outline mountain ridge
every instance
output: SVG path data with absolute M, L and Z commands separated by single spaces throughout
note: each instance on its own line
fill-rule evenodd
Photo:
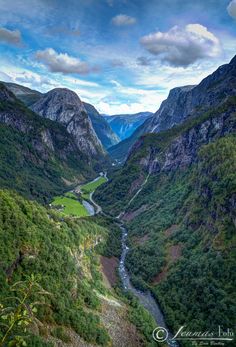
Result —
M 104 117 L 100 115 L 94 106 L 88 103 L 82 101 L 85 109 L 92 123 L 92 125 L 95 131 L 97 136 L 106 150 L 108 148 L 119 142 L 120 140 L 112 130 L 107 122 L 106 122 Z M 25 103 L 27 107 L 30 107 L 45 95 L 44 93 L 40 93 L 39 91 L 30 89 L 30 88 L 15 83 L 5 82 L 1 82 L 6 85 L 6 87 L 12 91 L 15 96 Z
M 76 182 L 82 181 L 95 175 L 94 168 L 91 164 L 89 158 L 79 150 L 73 139 L 62 124 L 41 117 L 30 110 L 23 103 L 17 99 L 13 93 L 2 84 L 0 84 L 0 120 L 1 142 L 1 172 L 0 176 L 1 186 L 18 190 L 26 196 L 44 201 L 48 200 L 51 196 L 66 190 L 67 189 L 66 181 Z
M 221 66 L 210 75 L 203 79 L 198 85 L 192 86 L 185 86 L 173 88 L 169 93 L 167 99 L 163 101 L 160 107 L 154 115 L 140 126 L 136 130 L 129 138 L 110 148 L 109 151 L 113 160 L 117 160 L 121 163 L 124 162 L 132 146 L 140 136 L 146 133 L 158 132 L 172 127 L 181 123 L 189 117 L 197 117 L 212 107 L 223 104 L 228 97 L 236 94 L 236 55 L 229 63 Z
M 66 88 L 55 88 L 42 96 L 38 101 L 31 106 L 31 109 L 36 113 L 43 117 L 56 121 L 64 125 L 69 133 L 73 136 L 78 147 L 81 151 L 88 154 L 92 157 L 105 156 L 105 152 L 100 141 L 97 136 L 92 126 L 91 120 L 89 118 L 82 102 L 76 93 Z
M 109 124 L 93 105 L 89 104 L 90 103 L 83 102 L 83 104 L 87 112 L 87 113 L 91 120 L 94 129 L 98 137 L 105 148 L 106 149 L 113 146 L 121 140 L 119 138 L 112 129 Z

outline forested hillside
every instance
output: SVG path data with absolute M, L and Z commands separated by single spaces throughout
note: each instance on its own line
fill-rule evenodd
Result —
M 114 255 L 119 256 L 119 228 L 100 217 L 81 219 L 62 216 L 56 212 L 44 208 L 37 203 L 29 201 L 12 192 L 0 190 L 0 250 L 1 254 L 0 273 L 0 320 L 1 324 L 0 333 L 0 346 L 9 346 L 49 347 L 62 345 L 94 347 L 98 345 L 105 346 L 113 345 L 119 347 L 119 339 L 126 345 L 141 347 L 150 346 L 151 334 L 154 325 L 148 314 L 131 298 L 120 297 L 105 286 L 100 267 L 100 253 L 109 256 Z M 119 322 L 117 328 L 109 323 L 111 319 Z M 137 325 L 138 331 L 131 322 Z

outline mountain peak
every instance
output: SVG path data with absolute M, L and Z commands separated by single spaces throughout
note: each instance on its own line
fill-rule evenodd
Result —
M 77 106 L 79 105 L 81 107 L 83 106 L 81 101 L 78 95 L 73 91 L 69 89 L 65 88 L 54 88 L 45 94 L 45 96 L 53 102 L 69 103 L 74 105 Z
M 66 127 L 68 132 L 73 135 L 75 141 L 79 149 L 83 152 L 92 156 L 97 156 L 104 155 L 104 151 L 101 143 L 96 134 L 83 104 L 77 94 L 71 90 L 66 88 L 55 88 L 44 95 L 31 107 L 33 111 L 46 118 L 62 123 Z
M 215 71 L 204 79 L 196 86 L 191 86 L 178 87 L 171 90 L 166 100 L 161 105 L 158 111 L 154 115 L 148 127 L 147 132 L 158 132 L 173 127 L 174 125 L 182 123 L 186 118 L 198 115 L 205 112 L 212 107 L 215 107 L 221 104 L 231 95 L 235 95 L 236 89 L 235 85 L 236 83 L 236 55 L 229 64 L 222 65 Z

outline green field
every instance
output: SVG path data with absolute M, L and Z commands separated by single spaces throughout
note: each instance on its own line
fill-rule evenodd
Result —
M 107 181 L 108 180 L 104 177 L 100 177 L 98 180 L 90 182 L 82 186 L 81 185 L 82 196 L 87 199 L 89 198 L 89 194 L 94 191 L 101 185 Z
M 64 214 L 67 215 L 68 215 L 80 217 L 88 216 L 89 215 L 87 211 L 83 205 L 78 201 L 73 198 L 68 197 L 64 196 L 58 196 L 56 197 L 55 197 L 52 203 L 53 206 L 59 206 L 63 205 L 64 207 L 63 211 L 60 212 Z
M 71 192 L 67 192 L 63 195 L 69 198 L 76 199 L 77 199 L 77 197 L 75 193 Z
M 77 196 L 75 193 L 71 192 L 67 192 L 62 196 L 56 196 L 53 201 L 52 204 L 55 208 L 55 206 L 61 207 L 63 204 L 64 208 L 60 212 L 66 215 L 68 215 L 80 217 L 89 216 L 88 212 L 84 206 L 77 200 Z M 102 184 L 107 181 L 105 177 L 100 177 L 98 180 L 90 182 L 86 184 L 81 186 L 82 198 L 88 200 L 89 200 L 89 197 L 90 193 L 97 189 Z

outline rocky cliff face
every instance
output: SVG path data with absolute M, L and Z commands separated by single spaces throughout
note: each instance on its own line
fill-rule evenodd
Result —
M 124 162 L 131 148 L 140 136 L 147 133 L 158 133 L 161 131 L 169 129 L 184 122 L 189 118 L 193 118 L 198 117 L 205 112 L 221 105 L 231 96 L 236 95 L 236 55 L 229 64 L 226 64 L 218 68 L 215 72 L 204 79 L 199 85 L 191 86 L 178 87 L 171 90 L 168 97 L 161 105 L 159 109 L 152 117 L 147 119 L 143 124 L 139 126 L 133 134 L 127 139 L 121 142 L 109 149 L 109 153 L 113 159 Z
M 106 149 L 118 143 L 120 140 L 116 134 L 113 131 L 108 123 L 103 116 L 99 114 L 99 113 L 94 106 L 88 103 L 83 102 L 83 104 L 88 115 L 92 123 L 94 129 L 98 137 L 102 144 Z
M 150 174 L 160 172 L 168 172 L 180 168 L 184 168 L 190 165 L 197 160 L 197 154 L 200 147 L 227 135 L 228 134 L 236 132 L 236 118 L 235 120 L 236 105 L 236 101 L 229 101 L 222 109 L 214 110 L 212 111 L 211 115 L 204 120 L 196 122 L 198 124 L 191 126 L 191 122 L 186 130 L 181 131 L 181 127 L 175 136 L 174 132 L 171 140 L 169 140 L 164 148 L 158 144 L 158 141 L 165 141 L 165 135 L 168 140 L 168 132 L 159 135 L 157 134 L 153 142 L 151 141 L 146 155 L 139 160 L 140 166 L 150 173 Z M 144 137 L 139 140 L 135 145 L 130 154 L 130 158 L 134 155 L 136 151 L 141 149 L 147 139 Z M 171 136 L 171 130 L 169 132 Z M 148 135 L 152 137 L 154 135 Z
M 65 189 L 65 183 L 81 181 L 94 175 L 93 167 L 90 163 L 90 157 L 79 150 L 72 136 L 69 134 L 64 126 L 56 122 L 41 117 L 31 111 L 21 102 L 2 84 L 0 84 L 0 144 L 1 148 L 0 167 L 0 183 L 2 187 L 8 187 L 22 192 L 28 196 L 44 199 L 61 192 Z
M 88 116 L 83 104 L 76 93 L 68 89 L 60 88 L 56 88 L 47 93 L 34 104 L 31 107 L 32 110 L 43 117 L 56 121 L 64 125 L 69 133 L 72 134 L 75 141 L 79 149 L 84 153 L 93 157 L 105 156 L 104 149 L 93 128 L 91 121 Z
M 171 90 L 168 97 L 161 105 L 158 111 L 154 115 L 149 123 L 146 124 L 145 132 L 157 132 L 168 129 L 177 124 L 181 123 L 189 117 L 193 116 L 195 117 L 211 108 L 222 104 L 228 97 L 236 94 L 236 57 L 234 57 L 229 64 L 222 65 L 213 73 L 204 79 L 202 81 L 198 86 L 188 86 L 175 88 Z
M 24 108 L 22 104 L 18 102 L 14 95 L 5 87 L 1 86 L 0 91 L 0 101 L 1 105 L 0 114 L 0 122 L 12 127 L 14 129 L 23 133 L 27 135 L 36 130 L 35 128 L 37 123 L 37 116 L 32 113 L 26 108 Z M 58 129 L 53 129 L 52 123 L 48 123 L 48 128 L 41 123 L 41 128 L 37 129 L 37 133 L 32 140 L 35 146 L 35 148 L 40 154 L 45 159 L 49 157 L 51 151 L 54 152 L 56 147 L 57 147 L 55 142 L 60 140 Z M 71 149 L 74 150 L 76 149 L 75 143 L 72 140 L 67 143 L 68 146 L 61 147 L 61 158 L 66 157 L 66 153 L 69 153 Z M 62 141 L 69 138 L 69 134 L 64 131 L 64 140 L 61 136 Z
M 174 177 L 176 172 L 181 172 L 186 173 L 199 159 L 199 152 L 206 144 L 215 143 L 220 139 L 236 133 L 236 96 L 230 98 L 224 104 L 195 118 L 189 118 L 183 124 L 159 133 L 150 133 L 142 136 L 135 142 L 123 167 L 115 173 L 111 180 L 99 191 L 95 193 L 95 197 L 102 206 L 106 212 L 110 211 L 119 214 L 124 206 L 129 206 L 129 202 L 132 197 L 142 186 L 146 178 L 150 176 L 150 181 L 154 180 L 158 177 L 169 177 L 169 173 Z M 153 183 L 146 193 L 147 195 L 156 190 L 157 186 Z

